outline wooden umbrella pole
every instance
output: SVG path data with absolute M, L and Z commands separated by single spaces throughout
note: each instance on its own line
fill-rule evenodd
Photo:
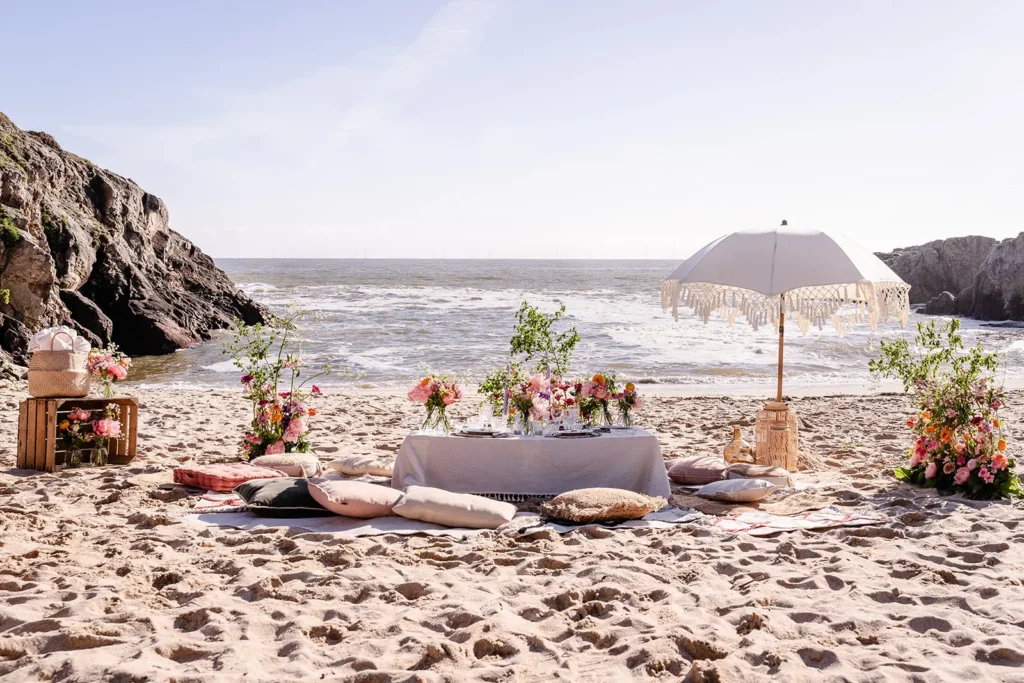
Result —
M 784 306 L 784 293 L 780 297 L 779 324 L 778 367 L 777 390 L 777 401 L 781 403 L 783 399 L 783 364 L 784 342 L 784 323 L 785 319 Z

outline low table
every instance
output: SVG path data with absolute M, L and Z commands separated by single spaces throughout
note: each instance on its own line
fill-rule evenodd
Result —
M 476 438 L 435 435 L 415 432 L 406 437 L 398 452 L 394 467 L 392 487 L 404 490 L 411 485 L 435 487 L 453 492 L 483 494 L 556 495 L 570 490 L 595 487 L 619 488 L 669 499 L 671 490 L 657 438 L 645 430 L 635 428 L 632 432 L 614 431 L 590 438 L 519 437 L 497 438 Z

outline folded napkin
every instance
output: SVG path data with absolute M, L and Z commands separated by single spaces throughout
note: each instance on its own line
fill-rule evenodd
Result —
M 33 353 L 37 351 L 73 351 L 81 353 L 88 353 L 91 348 L 89 341 L 83 337 L 79 336 L 75 329 L 65 326 L 45 328 L 33 335 L 28 344 L 28 352 Z

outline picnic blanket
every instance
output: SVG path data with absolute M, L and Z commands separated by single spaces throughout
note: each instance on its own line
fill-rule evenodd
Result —
M 761 512 L 745 512 L 735 517 L 718 517 L 714 525 L 718 530 L 729 533 L 744 533 L 755 536 L 766 536 L 782 532 L 801 530 L 821 530 L 840 527 L 849 527 L 882 524 L 888 519 L 880 514 L 857 511 L 844 511 L 835 506 L 830 506 L 819 510 L 784 516 Z

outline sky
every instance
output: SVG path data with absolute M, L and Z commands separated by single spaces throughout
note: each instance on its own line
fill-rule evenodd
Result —
M 6 0 L 1 110 L 23 129 L 50 131 L 63 147 L 131 179 L 166 201 L 174 228 L 215 257 L 684 258 L 704 244 L 731 231 L 789 225 L 843 233 L 875 251 L 968 233 L 1007 238 L 1024 230 L 1024 40 L 1024 2 L 923 0 L 839 2 L 522 0 L 241 2 L 187 0 L 167 3 Z

